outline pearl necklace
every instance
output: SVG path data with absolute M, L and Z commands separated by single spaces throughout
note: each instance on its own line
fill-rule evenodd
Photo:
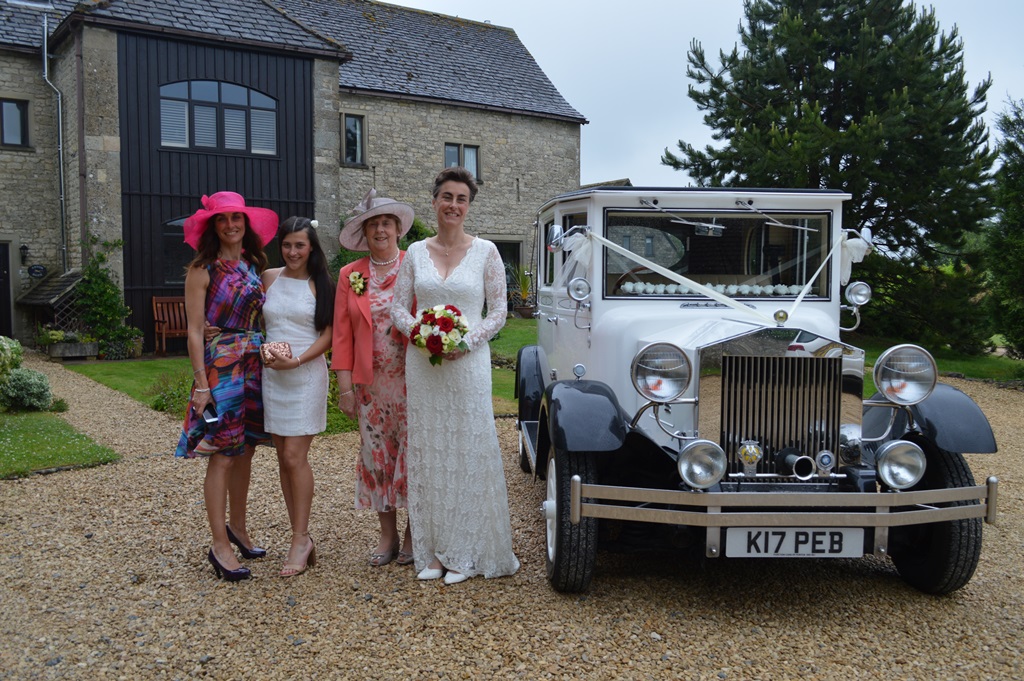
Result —
M 376 266 L 386 266 L 394 264 L 399 258 L 400 252 L 392 258 L 388 260 L 380 262 L 376 261 L 371 255 L 369 258 L 371 263 Z

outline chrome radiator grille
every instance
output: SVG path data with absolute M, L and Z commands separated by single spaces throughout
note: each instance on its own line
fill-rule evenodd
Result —
M 802 454 L 812 457 L 823 448 L 838 453 L 841 404 L 842 358 L 734 356 L 724 355 L 722 362 L 721 443 L 728 457 L 730 473 L 742 472 L 743 468 L 737 457 L 737 451 L 744 440 L 755 440 L 763 447 L 764 457 L 757 467 L 757 473 L 775 473 L 774 455 L 783 448 L 794 447 Z

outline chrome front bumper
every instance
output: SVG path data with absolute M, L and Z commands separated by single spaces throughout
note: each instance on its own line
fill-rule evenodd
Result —
M 695 492 L 583 484 L 579 476 L 572 476 L 570 484 L 570 521 L 576 525 L 584 517 L 646 522 L 707 528 L 705 555 L 711 558 L 721 556 L 721 528 L 738 527 L 853 527 L 874 528 L 874 555 L 888 555 L 888 528 L 970 518 L 984 518 L 988 524 L 996 522 L 998 478 L 989 477 L 985 485 L 948 489 L 901 492 L 857 493 Z M 935 504 L 976 500 L 979 504 L 939 508 Z M 686 508 L 652 508 L 621 504 L 650 504 Z M 786 511 L 771 511 L 783 507 Z

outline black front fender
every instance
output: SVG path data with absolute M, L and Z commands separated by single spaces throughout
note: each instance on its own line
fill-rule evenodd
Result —
M 537 421 L 544 393 L 546 378 L 548 374 L 548 364 L 545 351 L 540 347 L 535 345 L 521 347 L 517 354 L 515 396 L 518 400 L 518 417 L 520 422 Z
M 622 447 L 627 433 L 627 418 L 617 401 L 614 392 L 606 384 L 593 381 L 579 380 L 575 381 L 561 381 L 550 384 L 545 391 L 544 400 L 546 407 L 550 440 L 555 447 L 567 451 L 613 451 Z
M 954 387 L 940 383 L 927 399 L 909 408 L 917 430 L 943 450 L 960 453 L 993 453 L 998 450 L 990 424 L 979 406 L 968 396 Z M 865 438 L 879 437 L 887 428 L 892 410 L 885 407 L 865 406 L 863 414 L 862 431 Z M 901 439 L 909 428 L 905 412 L 901 409 L 896 409 L 893 426 L 886 440 Z M 872 401 L 883 401 L 882 395 L 877 393 L 872 397 Z

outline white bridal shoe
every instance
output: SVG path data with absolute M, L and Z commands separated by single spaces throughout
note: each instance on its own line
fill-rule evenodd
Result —
M 448 571 L 444 576 L 444 583 L 447 585 L 452 585 L 460 583 L 465 581 L 469 579 L 468 575 L 461 573 Z
M 431 568 L 427 567 L 417 574 L 417 579 L 422 580 L 435 580 L 441 578 L 444 574 L 443 568 Z

